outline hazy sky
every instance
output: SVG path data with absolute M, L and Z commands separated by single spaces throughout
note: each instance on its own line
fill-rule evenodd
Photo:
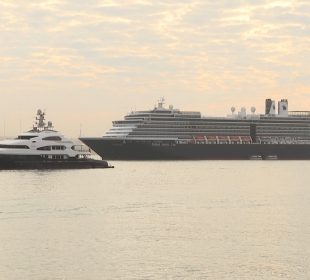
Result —
M 275 99 L 288 98 L 290 110 L 310 110 L 310 0 L 129 0 L 0 0 L 0 136 L 2 136 L 5 121 L 6 135 L 14 135 L 20 131 L 30 128 L 36 108 L 46 109 L 48 118 L 54 122 L 56 128 L 71 137 L 77 137 L 82 123 L 82 135 L 101 136 L 111 125 L 111 121 L 120 118 L 132 109 L 148 109 L 153 107 L 159 97 L 164 96 L 168 105 L 173 104 L 180 109 L 197 110 L 206 115 L 227 115 L 232 105 L 238 107 L 255 105 L 259 112 L 263 111 L 264 99 L 270 97 Z

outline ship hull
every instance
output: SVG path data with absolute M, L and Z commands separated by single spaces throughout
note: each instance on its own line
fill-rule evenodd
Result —
M 0 155 L 0 170 L 10 170 L 33 169 L 79 169 L 102 168 L 108 168 L 110 167 L 107 162 L 103 160 L 85 159 L 78 159 L 58 160 L 52 159 L 54 160 L 43 159 L 37 156 L 33 156 L 5 155 Z
M 98 138 L 81 138 L 80 140 L 99 155 L 106 160 L 235 160 L 258 159 L 306 160 L 310 159 L 310 145 L 304 144 L 185 144 L 167 143 L 154 145 L 154 141 L 148 140 L 138 141 L 126 141 Z

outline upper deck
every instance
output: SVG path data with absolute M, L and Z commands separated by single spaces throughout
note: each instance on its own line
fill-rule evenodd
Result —
M 295 139 L 310 141 L 310 112 L 306 111 L 296 111 L 288 112 L 287 101 L 281 101 L 286 110 L 285 112 L 281 111 L 278 115 L 272 110 L 263 114 L 256 114 L 254 106 L 251 109 L 251 114 L 247 114 L 246 109 L 242 107 L 240 112 L 235 113 L 235 108 L 232 108 L 231 114 L 225 117 L 203 117 L 200 112 L 194 111 L 182 111 L 171 106 L 166 109 L 162 99 L 155 108 L 151 110 L 141 111 L 135 111 L 127 114 L 123 120 L 113 121 L 113 127 L 105 134 L 105 138 L 131 139 L 135 138 L 144 139 L 156 139 L 160 138 L 165 139 L 176 139 L 191 138 L 199 136 L 233 136 L 251 136 L 251 130 L 254 126 L 258 138 L 267 138 L 271 137 Z

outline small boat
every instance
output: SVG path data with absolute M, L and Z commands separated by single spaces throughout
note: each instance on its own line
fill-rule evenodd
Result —
M 248 158 L 251 160 L 262 160 L 262 156 L 260 155 L 253 155 Z
M 276 155 L 267 155 L 265 158 L 265 160 L 277 160 L 278 158 L 278 156 Z
M 21 169 L 74 169 L 97 168 L 108 168 L 112 167 L 106 161 L 92 158 L 90 149 L 83 145 L 75 145 L 73 141 L 64 137 L 61 133 L 53 129 L 53 125 L 52 122 L 45 122 L 45 114 L 42 110 L 38 110 L 35 123 L 30 131 L 20 134 L 16 139 L 0 140 L 0 170 Z

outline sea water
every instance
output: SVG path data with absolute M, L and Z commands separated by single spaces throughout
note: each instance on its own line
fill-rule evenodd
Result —
M 76 280 L 101 279 L 246 279 L 256 280 L 291 279 L 306 280 L 310 278 L 310 161 L 167 161 L 125 162 L 112 162 L 114 169 L 40 171 L 0 171 L 0 280 L 72 279 Z

